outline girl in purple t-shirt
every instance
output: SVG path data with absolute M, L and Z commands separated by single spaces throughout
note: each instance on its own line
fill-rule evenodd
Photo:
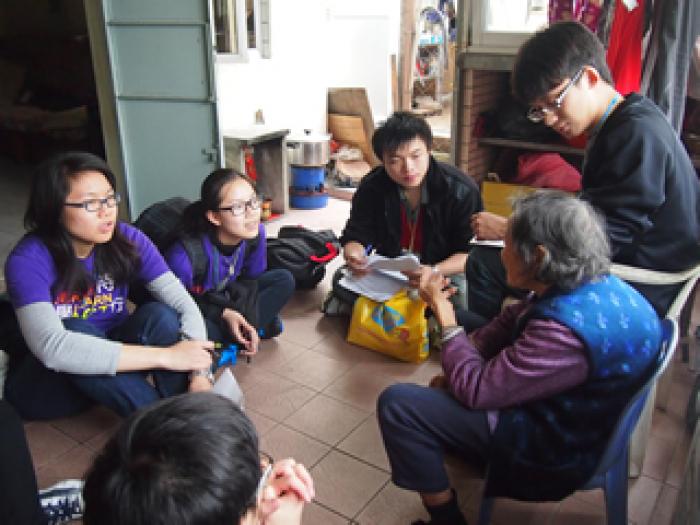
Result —
M 267 270 L 265 228 L 260 222 L 260 201 L 251 181 L 243 175 L 231 169 L 218 169 L 211 173 L 202 183 L 200 200 L 191 204 L 184 212 L 184 229 L 188 237 L 177 242 L 166 252 L 166 260 L 173 272 L 196 299 L 205 317 L 209 339 L 225 343 L 234 342 L 242 345 L 243 354 L 250 355 L 257 351 L 259 336 L 274 337 L 282 331 L 282 325 L 278 314 L 293 292 L 295 284 L 292 274 L 286 269 Z M 184 244 L 194 242 L 206 260 L 205 271 L 200 275 L 195 275 L 194 265 Z M 244 301 L 249 311 L 244 311 L 235 303 L 226 301 L 227 297 L 251 294 L 256 294 L 252 301 Z M 245 286 L 242 280 L 253 281 L 252 286 Z
M 117 221 L 119 198 L 116 192 L 115 177 L 104 162 L 93 154 L 72 152 L 60 155 L 40 165 L 36 171 L 25 218 L 29 231 L 12 250 L 5 265 L 7 289 L 16 314 L 23 341 L 9 348 L 11 359 L 5 390 L 6 397 L 25 419 L 45 419 L 70 415 L 96 402 L 106 406 L 123 416 L 157 399 L 191 390 L 206 390 L 212 387 L 206 375 L 211 362 L 203 319 L 190 296 L 171 272 L 153 244 L 137 229 Z M 127 308 L 128 283 L 140 280 L 156 299 L 131 313 Z M 182 334 L 187 334 L 188 340 L 180 341 Z

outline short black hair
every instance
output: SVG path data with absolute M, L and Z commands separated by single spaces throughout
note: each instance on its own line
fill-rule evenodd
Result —
M 255 503 L 255 494 L 261 474 L 257 435 L 251 421 L 229 400 L 210 392 L 185 394 L 162 400 L 131 415 L 106 445 L 87 474 L 83 495 L 85 503 L 84 525 L 184 525 L 188 524 L 229 525 L 238 522 Z
M 432 132 L 430 127 L 424 119 L 408 112 L 404 112 L 399 111 L 393 113 L 374 133 L 372 137 L 372 146 L 376 156 L 381 160 L 385 152 L 392 155 L 401 145 L 412 140 L 417 137 L 423 140 L 428 150 L 432 148 Z
M 522 45 L 517 55 L 511 76 L 511 87 L 514 97 L 523 103 L 528 105 L 545 95 L 566 78 L 572 78 L 578 70 L 587 65 L 596 69 L 604 80 L 612 85 L 612 77 L 606 61 L 605 49 L 597 36 L 584 25 L 573 21 L 556 22 L 545 29 L 539 31 Z

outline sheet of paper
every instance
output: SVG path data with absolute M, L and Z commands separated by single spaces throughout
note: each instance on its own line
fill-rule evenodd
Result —
M 420 269 L 421 265 L 419 259 L 413 254 L 407 254 L 392 258 L 385 257 L 377 254 L 368 255 L 368 268 L 376 270 L 387 270 L 399 272 L 404 271 L 414 271 Z
M 243 403 L 243 394 L 237 381 L 229 368 L 225 368 L 213 385 L 212 391 L 231 400 L 242 409 L 244 408 Z
M 504 248 L 504 240 L 483 240 L 477 239 L 475 235 L 470 241 L 470 245 L 480 246 L 484 246 L 498 248 Z
M 356 277 L 351 272 L 347 272 L 344 277 L 340 280 L 339 284 L 345 288 L 376 301 L 381 302 L 388 300 L 402 289 L 407 286 L 408 279 L 402 274 L 398 272 L 383 271 L 374 271 L 362 277 Z

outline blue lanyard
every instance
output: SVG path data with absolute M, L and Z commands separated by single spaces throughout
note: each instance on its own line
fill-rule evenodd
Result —
M 241 252 L 241 243 L 236 247 L 229 264 L 228 275 L 223 280 L 219 281 L 219 260 L 220 256 L 218 248 L 214 245 L 212 246 L 214 251 L 213 272 L 214 270 L 214 285 L 217 292 L 223 291 L 231 278 L 235 274 L 235 269 L 238 264 Z
M 595 135 L 598 133 L 609 116 L 615 104 L 620 98 L 616 93 L 609 103 L 603 115 L 600 119 L 595 126 L 591 135 Z

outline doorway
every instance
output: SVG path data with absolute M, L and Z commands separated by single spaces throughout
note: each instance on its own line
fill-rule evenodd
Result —
M 32 166 L 59 151 L 72 150 L 89 151 L 104 158 L 104 148 L 90 48 L 82 0 L 49 1 L 45 0 L 4 0 L 0 5 L 0 126 L 0 250 L 0 262 L 4 263 L 8 253 L 24 232 L 22 220 L 29 191 Z

